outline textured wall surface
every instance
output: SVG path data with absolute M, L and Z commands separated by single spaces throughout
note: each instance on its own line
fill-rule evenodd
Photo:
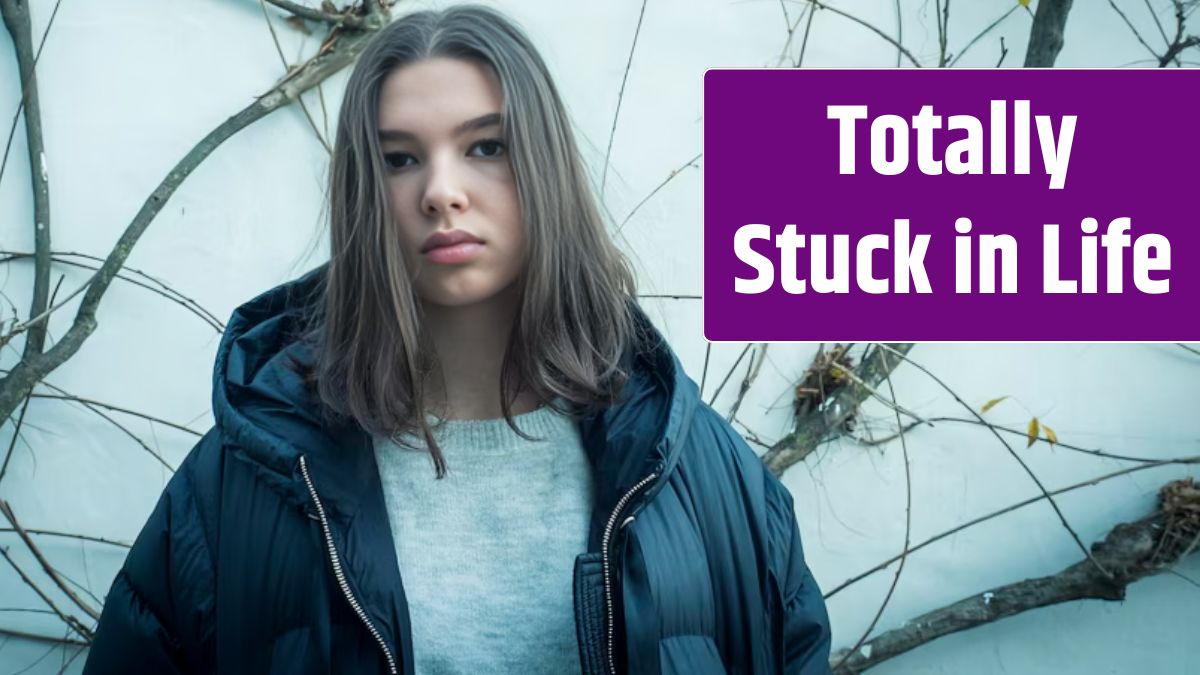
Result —
M 129 0 L 115 3 L 63 2 L 38 66 L 55 251 L 104 256 L 162 177 L 203 135 L 270 87 L 284 70 L 257 0 Z M 647 3 L 612 142 L 603 201 L 646 294 L 699 295 L 702 159 L 681 171 L 626 220 L 638 204 L 701 151 L 702 75 L 707 68 L 776 66 L 785 50 L 794 62 L 806 24 L 800 23 L 789 47 L 786 17 L 795 22 L 805 3 L 653 0 Z M 236 305 L 324 260 L 322 206 L 327 156 L 300 110 L 294 106 L 277 112 L 232 137 L 183 183 L 134 249 L 127 266 L 163 280 L 224 321 Z M 1200 454 L 1199 356 L 1172 344 L 938 344 L 919 344 L 909 353 L 975 407 L 1004 394 L 1012 397 L 988 413 L 989 421 L 1023 430 L 1033 415 L 1053 427 L 1061 442 L 1126 455 L 1161 458 Z M 941 640 L 879 666 L 878 673 L 1181 673 L 1200 656 L 1193 636 L 1197 585 L 1166 573 L 1132 586 L 1125 603 L 1077 602 L 1040 610 Z M 76 404 L 53 398 L 33 398 L 0 491 L 25 526 L 132 542 L 170 472 L 119 428 Z M 46 379 L 69 394 L 142 412 L 204 432 L 210 425 L 211 367 L 220 335 L 199 317 L 145 289 L 118 280 L 100 305 L 99 327 L 76 356 Z M 810 566 L 826 590 L 900 552 L 905 536 L 904 462 L 899 441 L 869 447 L 840 437 L 788 471 Z M 876 631 L 988 588 L 1060 570 L 1082 555 L 1050 508 L 1042 502 L 964 531 L 913 554 Z M 572 114 L 598 186 L 641 2 L 494 2 L 524 24 L 550 64 Z M 906 438 L 912 470 L 912 542 L 1038 493 L 1030 479 L 988 429 L 948 420 L 913 430 Z M 1066 494 L 1059 504 L 1085 543 L 1152 509 L 1157 488 L 1196 469 L 1164 466 Z M 1148 54 L 1105 2 L 1075 2 L 1058 66 L 1145 66 Z M 817 344 L 773 344 L 737 419 L 768 443 L 785 434 L 790 416 L 790 391 L 816 352 Z M 713 344 L 707 365 L 698 299 L 647 298 L 644 303 L 709 399 L 745 346 Z M 804 59 L 805 66 L 895 66 L 896 50 L 872 32 L 827 11 L 814 17 Z M 24 127 L 20 124 L 0 186 L 0 249 L 33 250 L 32 204 Z M 39 545 L 63 572 L 102 600 L 123 558 L 123 548 L 41 535 Z M 1066 486 L 1128 465 L 1006 435 L 1048 488 Z M 835 648 L 851 646 L 871 622 L 895 572 L 892 566 L 830 599 Z M 0 629 L 62 637 L 63 626 L 6 564 L 0 566 Z M 892 378 L 898 403 L 922 417 L 970 417 L 937 383 L 912 366 L 901 366 Z M 0 635 L 0 673 L 57 673 L 76 650 Z M 1031 17 L 1019 9 L 967 52 L 958 65 L 995 66 L 1003 35 L 1008 66 L 1022 63 Z M 903 42 L 920 60 L 935 65 L 939 48 L 934 3 L 904 0 Z M 954 54 L 1016 1 L 992 0 L 952 5 L 949 50 Z M 109 413 L 175 467 L 196 436 L 133 417 Z M 1 319 L 28 318 L 32 263 L 0 262 Z M 0 31 L 0 119 L 10 120 L 20 94 L 11 40 Z M 304 98 L 318 127 L 333 126 L 345 72 Z M 856 435 L 879 438 L 893 434 L 897 422 L 890 408 L 872 399 L 861 410 Z M 294 63 L 312 53 L 321 39 L 291 29 L 271 10 L 283 53 Z M 895 5 L 884 0 L 835 3 L 895 34 Z M 0 544 L 45 587 L 51 587 L 16 536 L 0 532 Z M 1147 39 L 1159 37 L 1141 2 L 1119 1 Z M 745 370 L 744 360 L 714 401 L 717 410 L 729 410 Z M 54 1 L 35 0 L 32 9 L 35 43 L 45 29 Z M 87 271 L 59 264 L 63 296 L 87 280 Z M 61 337 L 74 314 L 74 303 L 50 320 L 50 340 Z M 1194 123 L 1164 103 L 1164 122 L 1194 135 Z M 13 366 L 20 340 L 0 351 L 0 367 Z M 1166 195 L 1194 214 L 1196 195 Z M 1200 578 L 1200 555 L 1177 570 Z M 14 427 L 0 430 L 0 452 L 8 450 Z M 827 199 L 797 186 L 796 200 Z M 430 4 L 400 2 L 397 13 Z M 813 316 L 812 320 L 837 324 L 838 316 Z M 1054 319 L 998 316 L 995 321 Z

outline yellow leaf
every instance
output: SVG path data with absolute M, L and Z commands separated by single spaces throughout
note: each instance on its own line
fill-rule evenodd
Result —
M 1057 436 L 1053 430 L 1048 426 L 1043 424 L 1042 426 L 1045 432 L 1047 438 L 1051 445 L 1052 445 L 1058 442 Z
M 1039 423 L 1036 417 L 1033 417 L 1030 422 L 1027 431 L 1027 436 L 1028 440 L 1027 447 L 1031 447 L 1038 437 Z
M 1019 5 L 1020 5 L 1027 8 L 1030 6 L 1030 0 L 1017 0 Z
M 1007 395 L 990 400 L 981 408 L 981 413 L 986 413 L 993 407 L 1008 397 Z

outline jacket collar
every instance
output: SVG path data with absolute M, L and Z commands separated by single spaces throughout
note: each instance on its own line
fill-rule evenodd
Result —
M 320 495 L 337 511 L 353 516 L 368 493 L 362 489 L 376 470 L 369 438 L 353 423 L 337 429 L 322 424 L 316 403 L 289 362 L 311 363 L 312 353 L 308 343 L 297 340 L 304 315 L 319 298 L 326 268 L 325 264 L 294 280 L 268 290 L 234 310 L 219 348 L 214 371 L 213 402 L 214 418 L 223 435 L 254 460 L 282 476 L 297 477 L 298 457 L 305 455 L 312 471 L 321 478 Z M 595 475 L 597 511 L 608 511 L 627 490 L 652 471 L 663 477 L 674 469 L 681 434 L 699 401 L 695 383 L 685 374 L 675 354 L 644 313 L 634 305 L 635 319 L 645 339 L 627 354 L 625 362 L 631 377 L 619 403 L 580 421 L 579 427 Z
M 215 420 L 224 440 L 264 469 L 263 477 L 294 504 L 312 513 L 312 506 L 298 464 L 302 455 L 326 512 L 352 588 L 393 646 L 409 632 L 397 629 L 408 621 L 371 439 L 356 423 L 333 429 L 322 422 L 314 397 L 307 391 L 293 363 L 312 363 L 311 346 L 298 339 L 307 312 L 319 301 L 327 265 L 323 265 L 294 280 L 267 291 L 235 309 L 219 348 L 214 370 L 213 407 Z M 625 365 L 630 378 L 619 403 L 579 421 L 580 434 L 593 469 L 595 503 L 590 524 L 589 551 L 599 550 L 603 527 L 623 494 L 652 472 L 659 478 L 638 494 L 641 502 L 652 496 L 676 466 L 683 435 L 699 402 L 697 386 L 684 372 L 675 354 L 643 312 L 634 305 L 634 316 L 644 339 L 626 354 Z M 409 659 L 409 644 L 397 651 Z

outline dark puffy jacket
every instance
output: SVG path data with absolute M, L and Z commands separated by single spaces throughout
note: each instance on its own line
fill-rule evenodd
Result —
M 245 673 L 250 674 L 413 673 L 411 634 L 403 586 L 369 435 L 354 423 L 337 430 L 324 425 L 288 358 L 311 359 L 311 349 L 294 339 L 300 315 L 318 294 L 324 266 L 247 302 L 232 314 L 214 368 L 214 427 L 199 441 L 170 481 L 108 593 L 84 673 Z M 828 673 L 829 623 L 821 594 L 805 563 L 791 497 L 732 428 L 698 398 L 698 391 L 658 332 L 638 313 L 655 346 L 637 349 L 624 402 L 579 422 L 594 473 L 595 499 L 587 550 L 577 557 L 574 575 L 575 620 L 584 673 Z

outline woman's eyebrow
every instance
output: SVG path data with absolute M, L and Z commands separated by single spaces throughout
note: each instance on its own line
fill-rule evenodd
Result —
M 456 127 L 453 133 L 457 136 L 462 135 L 468 132 L 493 126 L 499 125 L 501 121 L 501 113 L 491 113 L 465 121 Z M 379 129 L 379 139 L 386 141 L 390 140 L 397 141 L 415 140 L 415 134 L 406 130 L 398 129 Z

